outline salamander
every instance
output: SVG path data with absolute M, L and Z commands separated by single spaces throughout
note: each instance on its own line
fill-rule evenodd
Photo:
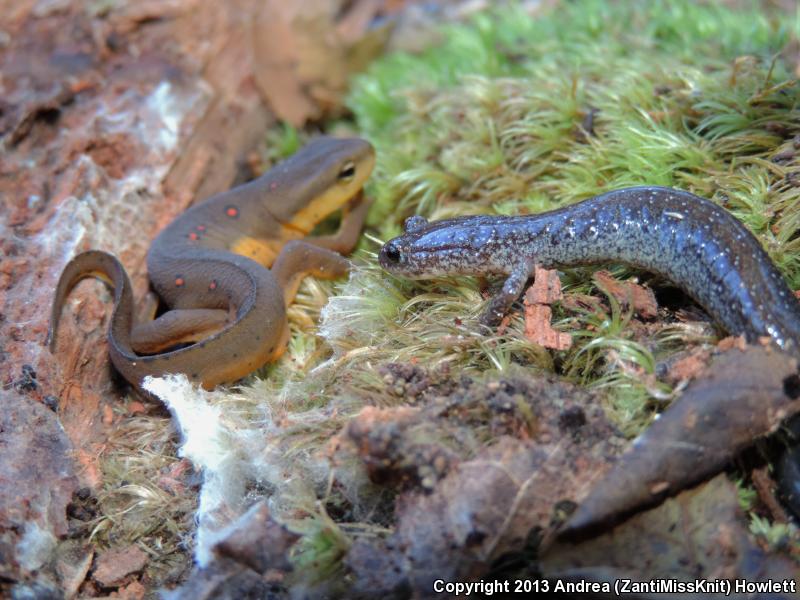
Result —
M 800 303 L 756 238 L 732 214 L 710 201 L 681 190 L 659 187 L 632 187 L 610 192 L 550 212 L 523 216 L 469 216 L 430 222 L 416 215 L 406 221 L 404 234 L 386 243 L 380 251 L 380 263 L 386 271 L 412 278 L 427 278 L 446 275 L 506 275 L 502 290 L 491 300 L 481 319 L 486 325 L 498 321 L 520 295 L 536 264 L 548 268 L 604 262 L 619 262 L 654 272 L 682 287 L 730 334 L 744 334 L 751 342 L 762 336 L 770 336 L 781 348 L 797 350 L 800 344 Z
M 292 302 L 303 277 L 310 275 L 333 279 L 346 273 L 351 263 L 341 255 L 353 250 L 370 205 L 361 190 L 375 163 L 374 149 L 366 140 L 319 137 L 257 179 L 211 197 L 183 212 L 156 237 L 147 254 L 148 274 L 152 287 L 169 310 L 154 320 L 135 324 L 132 288 L 127 273 L 117 258 L 106 252 L 93 250 L 76 255 L 63 269 L 54 295 L 47 344 L 54 353 L 62 305 L 74 285 L 85 277 L 97 277 L 114 287 L 114 307 L 108 332 L 109 355 L 115 368 L 140 391 L 143 377 L 181 372 L 207 389 L 240 378 L 283 354 L 289 334 L 286 307 Z M 338 232 L 329 236 L 309 236 L 316 224 L 341 208 L 342 217 Z
M 546 268 L 562 267 L 603 262 L 619 262 L 656 273 L 682 287 L 726 331 L 753 341 L 766 336 L 787 352 L 800 357 L 800 303 L 757 239 L 732 214 L 710 201 L 682 190 L 660 187 L 633 187 L 612 191 L 554 211 L 524 216 L 469 216 L 429 222 L 417 215 L 406 220 L 404 234 L 383 244 L 378 260 L 386 271 L 413 279 L 453 275 L 504 275 L 506 279 L 500 291 L 490 301 L 480 320 L 486 326 L 497 322 L 520 295 L 536 264 Z M 778 461 L 779 483 L 783 497 L 800 518 L 800 446 L 793 446 Z M 800 440 L 800 417 L 787 424 Z

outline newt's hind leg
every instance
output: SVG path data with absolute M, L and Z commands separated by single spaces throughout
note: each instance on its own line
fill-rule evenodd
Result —
M 155 319 L 160 303 L 160 299 L 156 293 L 152 290 L 148 290 L 142 298 L 137 304 L 135 311 L 135 324 L 143 323 L 147 323 Z
M 342 216 L 339 228 L 335 234 L 326 236 L 310 236 L 303 239 L 313 245 L 343 254 L 349 254 L 356 245 L 369 210 L 373 200 L 364 197 L 362 193 L 342 208 Z
M 199 341 L 219 332 L 232 322 L 233 316 L 229 311 L 221 309 L 175 309 L 167 312 L 155 319 L 135 326 L 131 334 L 131 346 L 137 354 L 156 354 L 179 344 L 192 343 Z
M 351 265 L 350 261 L 333 251 L 319 247 L 304 240 L 292 240 L 285 244 L 272 267 L 271 271 L 283 290 L 285 303 L 287 308 L 294 299 L 302 279 L 308 275 L 312 275 L 324 279 L 332 279 L 337 278 L 347 273 Z

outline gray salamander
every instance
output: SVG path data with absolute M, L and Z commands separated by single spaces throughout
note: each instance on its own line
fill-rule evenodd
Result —
M 497 322 L 521 294 L 536 264 L 548 268 L 604 262 L 620 262 L 656 273 L 684 288 L 728 333 L 745 335 L 751 342 L 762 336 L 770 336 L 780 347 L 795 352 L 800 348 L 800 303 L 756 238 L 732 215 L 714 203 L 684 191 L 660 187 L 632 187 L 603 194 L 576 204 L 545 213 L 525 216 L 470 216 L 430 222 L 419 216 L 408 218 L 404 234 L 386 243 L 380 251 L 380 263 L 387 271 L 413 279 L 450 275 L 507 275 L 503 288 L 491 301 L 481 320 L 488 325 Z
M 789 353 L 800 356 L 800 303 L 756 238 L 735 217 L 715 204 L 685 191 L 661 187 L 632 187 L 610 192 L 549 212 L 527 216 L 472 216 L 429 222 L 418 216 L 407 218 L 404 234 L 385 243 L 380 252 L 380 264 L 389 272 L 415 279 L 452 275 L 506 275 L 502 290 L 493 297 L 480 320 L 485 324 L 494 324 L 520 295 L 536 264 L 547 268 L 604 262 L 621 262 L 656 273 L 684 288 L 729 334 L 743 334 L 750 342 L 767 335 Z M 800 518 L 800 446 L 794 445 L 778 460 L 779 484 L 783 498 Z M 788 422 L 796 437 L 800 437 L 800 417 Z

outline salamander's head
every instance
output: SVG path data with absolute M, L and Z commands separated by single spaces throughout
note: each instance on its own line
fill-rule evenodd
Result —
M 495 256 L 491 251 L 490 241 L 495 235 L 495 228 L 489 225 L 483 225 L 484 217 L 462 217 L 429 222 L 421 216 L 412 216 L 405 221 L 405 233 L 385 243 L 381 249 L 379 259 L 381 266 L 386 270 L 394 274 L 417 279 L 453 275 L 467 275 L 488 273 L 498 271 L 492 263 Z
M 283 223 L 308 233 L 323 219 L 340 208 L 360 193 L 374 166 L 376 153 L 368 141 L 358 138 L 337 138 L 324 136 L 315 138 L 295 154 L 269 172 L 269 188 L 280 201 L 271 202 L 270 212 Z

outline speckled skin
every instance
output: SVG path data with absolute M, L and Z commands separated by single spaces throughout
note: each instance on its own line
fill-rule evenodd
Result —
M 738 220 L 714 203 L 684 191 L 660 187 L 635 187 L 614 191 L 550 212 L 528 216 L 478 216 L 449 219 L 428 223 L 419 216 L 408 219 L 405 234 L 386 243 L 380 253 L 380 264 L 391 273 L 416 278 L 461 274 L 477 275 L 504 274 L 508 276 L 501 292 L 493 299 L 482 320 L 487 323 L 497 322 L 521 293 L 536 264 L 548 268 L 602 262 L 620 262 L 654 272 L 683 287 L 728 333 L 743 334 L 750 340 L 769 335 L 780 347 L 797 352 L 800 347 L 800 304 L 756 238 Z
M 614 191 L 548 213 L 513 217 L 481 216 L 454 218 L 430 223 L 418 216 L 406 220 L 406 233 L 386 243 L 380 251 L 380 264 L 389 272 L 416 279 L 458 274 L 471 275 L 503 274 L 508 276 L 501 291 L 492 300 L 481 320 L 487 325 L 496 322 L 520 295 L 536 264 L 547 268 L 604 262 L 621 262 L 657 273 L 684 288 L 729 334 L 744 335 L 751 341 L 765 335 L 789 353 L 800 357 L 800 303 L 756 238 L 731 214 L 709 201 L 684 191 L 660 187 L 634 187 Z M 780 496 L 800 520 L 800 446 L 795 443 L 775 463 Z M 795 439 L 800 439 L 800 418 L 793 418 L 786 424 Z
M 124 268 L 114 256 L 102 251 L 83 252 L 67 264 L 59 280 L 52 308 L 48 342 L 53 352 L 62 305 L 73 286 L 81 279 L 94 275 L 115 288 L 115 304 L 108 335 L 110 357 L 117 370 L 139 390 L 144 376 L 183 373 L 207 388 L 238 379 L 283 353 L 288 336 L 286 307 L 293 299 L 302 277 L 308 274 L 330 278 L 344 275 L 350 263 L 337 252 L 348 252 L 354 247 L 369 205 L 361 197 L 361 190 L 374 165 L 374 150 L 366 140 L 321 137 L 256 180 L 212 197 L 184 212 L 159 234 L 147 254 L 148 271 L 152 286 L 170 310 L 155 320 L 134 327 L 131 285 Z M 314 225 L 341 207 L 343 215 L 339 234 L 327 237 L 308 236 Z M 191 346 L 164 351 L 179 344 L 194 342 Z

